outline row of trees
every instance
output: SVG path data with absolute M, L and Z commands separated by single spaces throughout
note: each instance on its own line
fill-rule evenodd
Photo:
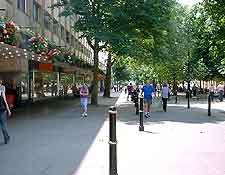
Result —
M 109 52 L 109 57 L 108 62 L 106 87 L 109 87 L 110 83 L 111 72 L 110 70 L 113 63 L 118 59 L 122 59 L 126 57 L 136 58 L 140 59 L 144 62 L 152 57 L 153 48 L 164 44 L 169 32 L 169 21 L 171 17 L 173 8 L 175 1 L 173 0 L 116 0 L 118 1 L 108 0 L 61 0 L 52 7 L 55 8 L 62 8 L 63 10 L 60 16 L 79 16 L 79 20 L 74 23 L 74 28 L 77 32 L 81 33 L 80 37 L 85 38 L 88 42 L 89 46 L 93 49 L 94 57 L 94 76 L 92 94 L 92 99 L 91 97 L 92 104 L 97 104 L 98 85 L 97 81 L 98 67 L 99 60 L 98 55 L 100 51 L 105 50 Z M 106 96 L 110 95 L 109 93 L 109 88 L 106 88 Z
M 146 65 L 137 61 L 121 62 L 127 65 L 123 68 L 129 70 L 130 73 L 128 78 L 137 81 L 142 82 L 149 77 L 159 82 L 168 81 L 176 85 L 177 81 L 185 81 L 189 82 L 194 79 L 203 80 L 212 80 L 221 81 L 225 79 L 225 29 L 224 25 L 225 23 L 225 5 L 222 1 L 212 0 L 206 0 L 198 4 L 191 9 L 182 6 L 178 4 L 174 4 L 172 12 L 172 16 L 169 21 L 169 31 L 165 40 L 166 44 L 153 48 L 152 52 L 152 58 L 150 62 L 145 61 Z M 115 66 L 115 71 L 117 72 L 118 67 L 122 67 L 119 61 Z M 135 69 L 136 66 L 140 69 Z M 143 77 L 143 74 L 148 76 Z
M 106 51 L 109 53 L 107 65 L 105 96 L 110 96 L 111 76 L 111 68 L 113 65 L 114 76 L 116 80 L 126 80 L 126 77 L 138 81 L 143 81 L 148 78 L 151 78 L 161 82 L 165 80 L 174 82 L 181 81 L 195 79 L 203 80 L 206 79 L 224 79 L 225 69 L 224 51 L 225 33 L 224 23 L 225 25 L 224 4 L 222 1 L 214 0 L 205 0 L 191 9 L 182 6 L 174 0 L 119 0 L 115 1 L 111 0 L 60 0 L 53 8 L 64 8 L 61 14 L 63 16 L 79 16 L 79 20 L 74 23 L 74 30 L 82 34 L 79 36 L 86 39 L 94 54 L 94 70 L 93 91 L 91 100 L 93 104 L 97 104 L 98 85 L 97 80 L 99 58 L 98 57 L 100 51 Z

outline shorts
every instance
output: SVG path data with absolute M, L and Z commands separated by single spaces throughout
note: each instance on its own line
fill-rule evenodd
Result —
M 151 105 L 152 103 L 152 99 L 150 98 L 145 98 L 144 101 L 145 104 Z
M 88 98 L 80 98 L 80 104 L 82 108 L 87 108 L 88 100 Z

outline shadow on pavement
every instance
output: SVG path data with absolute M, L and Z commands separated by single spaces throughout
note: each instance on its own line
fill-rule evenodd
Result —
M 14 174 L 23 175 L 71 175 L 78 169 L 81 163 L 91 146 L 106 119 L 108 110 L 107 106 L 115 104 L 117 98 L 111 98 L 100 101 L 100 106 L 89 106 L 89 113 L 87 118 L 81 118 L 79 104 L 79 100 L 59 100 L 45 104 L 38 104 L 25 109 L 19 109 L 9 122 L 9 131 L 12 139 L 8 145 L 4 145 L 0 144 L 0 167 L 2 175 L 10 175 Z
M 159 124 L 163 124 L 166 122 L 175 122 L 190 123 L 194 124 L 194 123 L 198 124 L 211 123 L 215 123 L 224 122 L 225 120 L 225 112 L 222 110 L 213 109 L 212 112 L 212 116 L 208 117 L 208 110 L 206 109 L 201 108 L 197 107 L 191 107 L 191 109 L 187 109 L 186 107 L 172 105 L 174 106 L 169 106 L 167 112 L 153 112 L 151 113 L 151 117 L 146 119 L 144 117 L 144 124 L 147 125 Z M 129 105 L 123 105 L 119 107 L 119 115 L 118 119 L 126 124 L 131 125 L 139 125 L 139 115 L 135 115 L 135 109 L 133 106 Z

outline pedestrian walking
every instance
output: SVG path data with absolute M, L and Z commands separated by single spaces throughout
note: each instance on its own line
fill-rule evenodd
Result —
M 219 94 L 219 99 L 221 103 L 223 101 L 224 89 L 224 84 L 223 86 L 221 82 L 217 87 L 217 91 Z
M 130 83 L 127 87 L 128 92 L 127 101 L 129 101 L 129 96 L 132 96 L 133 88 L 132 83 Z
M 151 80 L 148 80 L 146 84 L 146 85 L 143 86 L 142 93 L 144 93 L 144 104 L 145 118 L 146 118 L 150 117 L 151 107 L 152 103 L 153 95 L 155 91 L 153 86 Z
M 161 91 L 161 95 L 163 104 L 163 111 L 166 112 L 167 110 L 167 102 L 169 97 L 170 91 L 170 89 L 169 89 L 167 84 L 165 83 L 164 83 Z
M 0 125 L 4 139 L 4 143 L 7 144 L 9 142 L 10 138 L 10 137 L 7 130 L 7 113 L 9 117 L 11 114 L 11 110 L 10 112 L 9 106 L 6 100 L 5 91 L 5 87 L 6 86 L 2 85 L 2 80 L 0 80 Z
M 212 102 L 214 101 L 214 98 L 215 88 L 213 84 L 211 84 L 211 85 L 208 90 L 209 90 L 209 94 Z
M 83 110 L 82 117 L 87 117 L 87 112 L 88 98 L 89 92 L 88 88 L 85 84 L 81 86 L 80 91 L 80 101 L 81 107 Z

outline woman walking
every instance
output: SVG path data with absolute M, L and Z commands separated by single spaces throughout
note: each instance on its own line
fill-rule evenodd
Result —
M 170 91 L 166 83 L 164 83 L 161 91 L 161 95 L 163 104 L 163 109 L 165 113 L 167 110 L 167 103 Z
M 80 89 L 80 101 L 81 107 L 83 110 L 82 118 L 83 117 L 87 117 L 87 112 L 88 98 L 89 92 L 88 88 L 84 83 Z
M 6 112 L 8 112 L 9 117 L 11 114 L 8 104 L 6 100 L 5 91 L 5 86 L 2 85 L 2 80 L 0 80 L 0 125 L 4 139 L 4 143 L 7 144 L 9 141 L 10 137 L 7 130 L 7 117 Z

